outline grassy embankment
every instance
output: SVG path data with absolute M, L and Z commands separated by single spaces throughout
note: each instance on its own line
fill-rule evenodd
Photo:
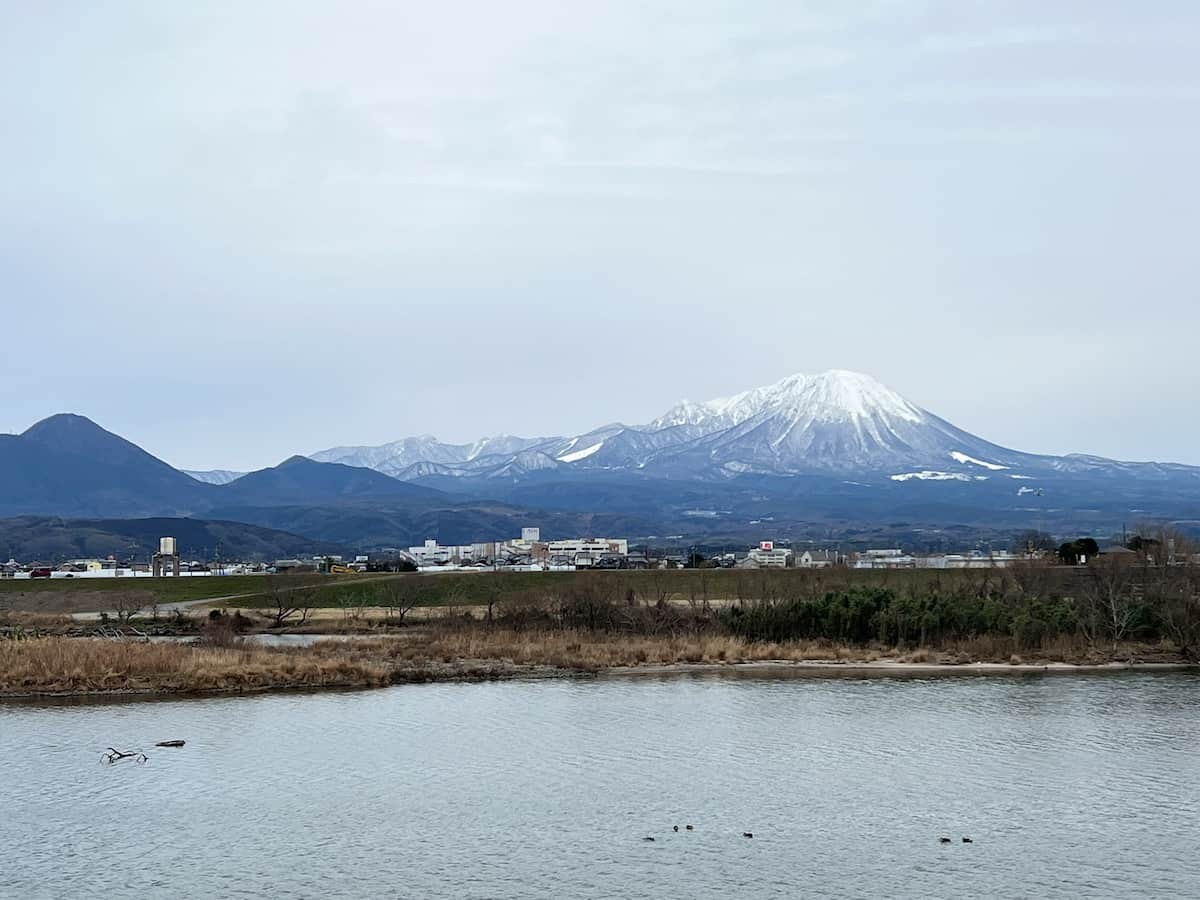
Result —
M 398 576 L 383 574 L 366 574 L 357 576 L 335 575 L 280 576 L 248 575 L 146 578 L 108 578 L 0 579 L 0 610 L 49 615 L 67 615 L 80 612 L 104 612 L 116 617 L 129 613 L 150 613 L 155 606 L 223 600 L 231 597 L 249 607 L 266 605 L 266 600 L 261 595 L 281 583 L 311 591 L 321 591 L 322 600 L 311 600 L 319 605 L 338 606 L 336 598 L 343 591 L 357 592 L 379 580 Z
M 76 612 L 95 612 L 142 607 L 149 608 L 156 602 L 162 604 L 185 602 L 252 593 L 262 590 L 265 579 L 257 574 L 219 577 L 139 578 L 106 578 L 0 579 L 0 607 L 23 612 L 50 614 L 68 614 Z
M 320 583 L 282 579 L 266 580 L 260 598 L 264 608 L 247 616 L 217 616 L 204 628 L 218 632 L 222 653 L 190 648 L 131 650 L 127 668 L 119 668 L 101 650 L 72 653 L 36 642 L 12 642 L 0 672 L 2 691 L 135 689 L 200 690 L 380 683 L 427 678 L 480 677 L 528 672 L 532 666 L 591 673 L 616 666 L 763 661 L 899 661 L 952 664 L 973 662 L 1024 663 L 1186 662 L 1195 660 L 1200 640 L 1200 570 L 1126 567 L 1079 570 L 1040 568 L 954 572 L 675 572 L 402 576 L 375 581 L 331 580 Z M 306 620 L 310 605 L 340 607 L 340 628 L 389 634 L 387 639 L 350 644 L 329 643 L 301 651 L 246 650 L 233 647 L 235 629 L 289 628 Z M 416 628 L 411 613 L 421 606 L 428 612 Z M 145 653 L 147 665 L 129 669 Z

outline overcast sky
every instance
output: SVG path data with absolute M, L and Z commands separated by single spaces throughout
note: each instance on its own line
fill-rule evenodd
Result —
M 805 371 L 862 370 L 958 426 L 1017 449 L 1200 463 L 1198 248 L 1200 132 L 1200 6 L 1193 2 L 790 2 L 220 3 L 0 3 L 0 294 L 3 298 L 0 431 L 19 431 L 53 411 L 79 411 L 183 468 L 254 468 L 337 444 L 378 443 L 421 432 L 461 441 L 492 433 L 571 434 L 610 421 L 647 422 L 683 397 L 700 401 Z

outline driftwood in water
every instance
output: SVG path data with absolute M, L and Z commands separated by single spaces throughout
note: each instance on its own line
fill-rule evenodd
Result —
M 166 741 L 160 741 L 155 745 L 159 747 L 176 748 L 185 746 L 185 740 L 168 740 Z
M 94 629 L 93 634 L 114 641 L 135 641 L 145 643 L 150 642 L 150 636 L 146 633 L 140 631 L 131 625 L 127 626 L 132 633 L 132 637 L 119 627 L 115 627 L 102 624 Z
M 148 761 L 148 757 L 140 750 L 121 751 L 110 747 L 106 751 L 102 758 L 102 762 L 110 765 L 115 763 L 124 759 L 132 759 L 139 764 L 143 764 Z

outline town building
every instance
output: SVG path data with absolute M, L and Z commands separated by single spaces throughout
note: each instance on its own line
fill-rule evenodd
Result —
M 773 541 L 762 541 L 757 547 L 750 550 L 745 561 L 745 567 L 756 568 L 784 568 L 790 566 L 793 555 L 793 551 L 789 548 L 776 548 Z
M 904 553 L 898 548 L 866 550 L 857 555 L 852 566 L 857 569 L 889 569 L 916 568 L 917 562 L 915 557 Z
M 571 539 L 547 542 L 544 549 L 550 558 L 559 557 L 568 559 L 577 567 L 586 568 L 609 556 L 624 557 L 628 555 L 628 543 L 626 539 L 590 538 Z
M 948 569 L 981 569 L 1010 566 L 1020 559 L 1024 558 L 1006 551 L 995 551 L 986 553 L 978 549 L 966 554 L 946 554 L 918 557 L 917 566 L 921 568 Z
M 837 552 L 828 550 L 806 550 L 795 557 L 795 566 L 799 568 L 825 568 L 837 565 L 838 561 Z
M 521 537 L 502 541 L 449 546 L 441 545 L 434 539 L 427 539 L 422 546 L 409 547 L 406 555 L 420 567 L 492 564 L 504 567 L 552 568 L 589 567 L 608 557 L 627 557 L 629 542 L 625 539 L 597 538 L 578 538 L 550 541 L 541 541 L 539 528 L 523 528 Z

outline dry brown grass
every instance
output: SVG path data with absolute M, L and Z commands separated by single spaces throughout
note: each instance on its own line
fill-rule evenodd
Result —
M 0 695 L 71 694 L 118 692 L 234 692 L 290 688 L 365 687 L 405 681 L 478 679 L 567 672 L 593 673 L 616 668 L 699 664 L 716 665 L 761 662 L 960 664 L 982 662 L 1041 664 L 1052 662 L 1095 664 L 1112 661 L 1177 662 L 1171 647 L 1127 645 L 1109 652 L 1093 649 L 1083 653 L 1075 643 L 1046 647 L 1040 653 L 1016 655 L 1003 639 L 984 638 L 935 649 L 898 651 L 893 648 L 848 647 L 825 641 L 777 643 L 747 641 L 739 637 L 706 633 L 649 636 L 578 630 L 517 630 L 499 626 L 490 629 L 481 623 L 444 621 L 418 626 L 393 636 L 347 641 L 322 641 L 308 648 L 280 649 L 246 646 L 231 628 L 205 627 L 201 644 L 149 643 L 56 637 L 0 641 Z
M 647 636 L 578 630 L 519 631 L 498 627 L 490 630 L 482 625 L 453 628 L 429 628 L 397 638 L 386 638 L 354 643 L 355 652 L 386 658 L 399 668 L 491 661 L 518 667 L 550 667 L 572 671 L 595 672 L 614 667 L 658 666 L 682 663 L 719 664 L 770 661 L 816 661 L 827 662 L 872 661 L 881 658 L 878 651 L 867 648 L 838 647 L 825 642 L 757 643 L 728 635 L 698 634 Z M 323 642 L 318 649 L 329 646 Z
M 1109 644 L 1090 644 L 1080 636 L 1064 635 L 1049 639 L 1036 648 L 1021 648 L 1011 637 L 986 635 L 969 639 L 947 642 L 936 649 L 921 649 L 902 656 L 905 662 L 932 662 L 946 664 L 960 664 L 978 662 L 1042 665 L 1047 664 L 1091 665 L 1130 661 L 1173 663 L 1182 662 L 1177 648 L 1169 643 L 1153 644 L 1124 642 L 1116 646 Z
M 70 627 L 73 623 L 69 616 L 51 613 L 35 612 L 20 610 L 0 610 L 0 628 L 7 628 L 27 630 L 32 629 L 53 631 Z
M 113 611 L 118 600 L 128 609 L 148 608 L 154 603 L 155 594 L 152 590 L 131 587 L 123 591 L 88 589 L 90 579 L 81 579 L 72 583 L 71 590 L 18 590 L 7 584 L 0 594 L 0 603 L 12 610 L 30 613 L 55 614 L 67 615 L 78 612 Z
M 139 692 L 229 692 L 287 688 L 304 688 L 381 685 L 389 682 L 387 666 L 358 659 L 293 650 L 200 647 L 170 643 L 142 643 L 51 637 L 17 641 L 0 641 L 0 694 Z

